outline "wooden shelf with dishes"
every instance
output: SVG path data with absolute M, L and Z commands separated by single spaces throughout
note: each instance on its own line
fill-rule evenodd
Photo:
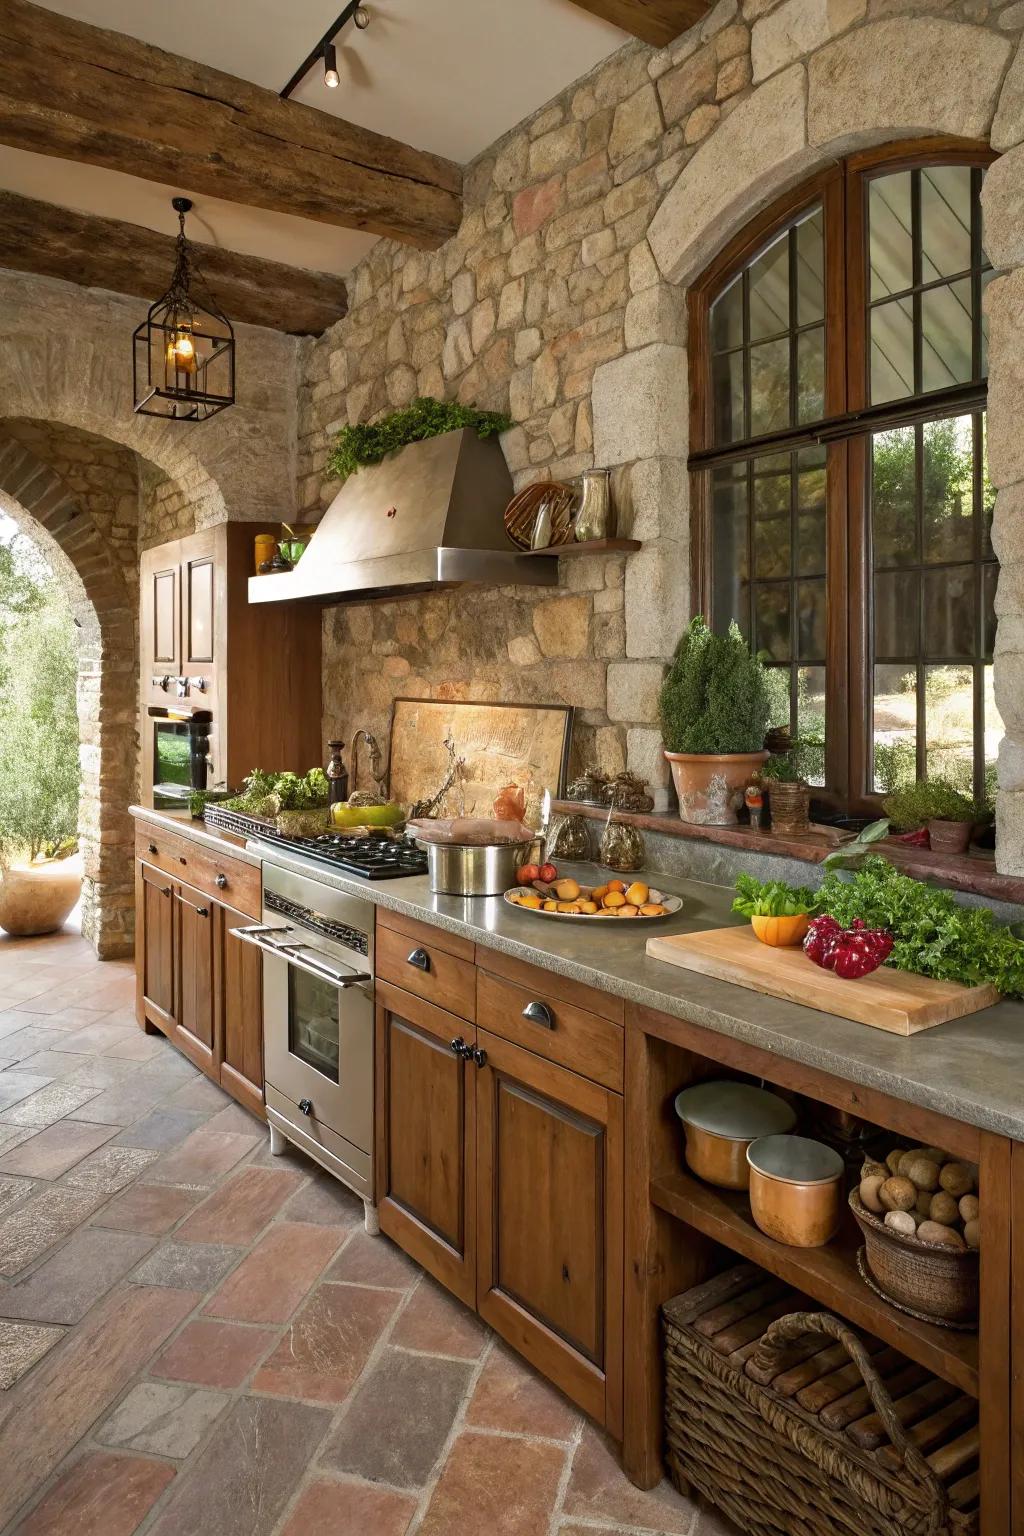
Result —
M 973 1396 L 978 1396 L 978 1338 L 975 1332 L 961 1332 L 921 1321 L 896 1309 L 874 1293 L 859 1275 L 856 1258 L 862 1239 L 852 1219 L 848 1219 L 837 1237 L 821 1248 L 799 1248 L 780 1243 L 764 1235 L 752 1220 L 747 1194 L 712 1187 L 681 1170 L 663 1173 L 650 1181 L 650 1200 L 658 1208 L 800 1290 L 860 1328 L 864 1328 L 922 1366 Z

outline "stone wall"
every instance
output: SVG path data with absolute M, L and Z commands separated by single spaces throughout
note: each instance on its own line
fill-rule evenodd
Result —
M 585 745 L 611 767 L 625 760 L 663 791 L 666 780 L 656 716 L 657 682 L 688 613 L 689 522 L 686 286 L 756 211 L 819 167 L 857 149 L 903 137 L 937 134 L 987 140 L 1007 151 L 1024 139 L 1024 54 L 1014 60 L 1024 18 L 1020 0 L 720 0 L 705 20 L 661 52 L 631 43 L 487 151 L 468 171 L 463 226 L 440 251 L 423 255 L 381 241 L 350 277 L 350 314 L 317 342 L 304 344 L 298 427 L 300 512 L 314 517 L 337 489 L 323 477 L 332 432 L 428 393 L 510 411 L 516 424 L 502 443 L 517 485 L 546 475 L 570 476 L 593 464 L 614 467 L 621 530 L 644 541 L 628 560 L 562 561 L 562 596 L 513 589 L 345 608 L 325 618 L 325 730 L 386 729 L 391 697 L 412 692 L 564 698 L 578 686 Z M 992 472 L 1002 492 L 995 524 L 1003 561 L 996 682 L 1008 734 L 1001 762 L 1000 865 L 1024 869 L 1024 581 L 1011 556 L 1021 549 L 1024 461 L 1011 405 L 1020 388 L 1024 273 L 999 279 L 991 287 Z M 987 204 L 990 254 L 999 266 L 1024 266 L 1020 152 L 991 174 Z

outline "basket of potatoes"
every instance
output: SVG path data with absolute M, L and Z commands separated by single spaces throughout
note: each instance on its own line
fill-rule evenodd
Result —
M 977 1168 L 933 1146 L 892 1150 L 884 1163 L 868 1160 L 863 1166 L 860 1183 L 850 1194 L 849 1203 L 865 1239 L 863 1261 L 876 1288 L 899 1308 L 927 1320 L 958 1327 L 971 1327 L 977 1320 L 979 1288 L 980 1211 Z

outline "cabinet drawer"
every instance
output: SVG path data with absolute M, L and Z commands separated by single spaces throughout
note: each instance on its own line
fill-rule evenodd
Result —
M 521 984 L 479 969 L 477 973 L 477 1023 L 483 1028 L 618 1093 L 623 1087 L 624 1028 L 586 1009 L 553 996 L 550 991 Z
M 378 923 L 376 935 L 376 973 L 383 979 L 468 1021 L 475 1018 L 476 985 L 474 965 L 471 960 L 458 957 L 436 943 L 435 932 L 424 925 L 409 925 L 420 929 L 420 933 L 401 932 Z
M 390 929 L 415 941 L 446 952 L 458 958 L 471 962 L 475 959 L 475 945 L 471 940 L 380 906 L 377 910 L 377 927 Z
M 140 823 L 136 827 L 136 854 L 140 859 L 174 877 L 185 881 L 211 898 L 228 904 L 248 917 L 258 921 L 262 912 L 261 876 L 259 867 L 208 849 L 189 839 L 152 824 Z

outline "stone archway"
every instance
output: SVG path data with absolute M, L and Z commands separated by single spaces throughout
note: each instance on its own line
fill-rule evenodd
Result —
M 873 21 L 833 38 L 829 28 L 845 7 L 817 6 L 818 29 L 793 21 L 798 0 L 790 0 L 766 19 L 759 49 L 755 27 L 752 88 L 694 150 L 665 194 L 631 263 L 633 294 L 626 311 L 627 353 L 596 370 L 593 386 L 593 438 L 596 463 L 628 466 L 633 523 L 650 531 L 642 550 L 628 561 L 626 577 L 627 653 L 641 670 L 666 661 L 689 613 L 688 367 L 685 290 L 716 254 L 764 207 L 824 165 L 862 149 L 903 138 L 940 136 L 989 141 L 1006 155 L 989 174 L 985 201 L 987 254 L 1003 275 L 990 284 L 985 301 L 990 320 L 989 473 L 999 491 L 992 534 L 1002 565 L 997 603 L 996 692 L 1006 732 L 999 759 L 997 867 L 1004 873 L 1024 874 L 1024 465 L 1017 406 L 1024 369 L 1024 245 L 1019 235 L 1024 129 L 1024 52 L 1013 62 L 1013 41 L 990 27 L 912 14 Z M 647 732 L 629 766 L 657 780 L 662 772 L 658 732 Z
M 135 796 L 137 752 L 135 598 L 104 537 L 56 472 L 0 427 L 0 506 L 39 544 L 70 599 L 79 634 L 78 705 L 82 778 L 79 824 L 85 882 L 83 890 L 83 931 L 103 959 L 131 954 L 133 941 L 133 831 L 127 808 Z

